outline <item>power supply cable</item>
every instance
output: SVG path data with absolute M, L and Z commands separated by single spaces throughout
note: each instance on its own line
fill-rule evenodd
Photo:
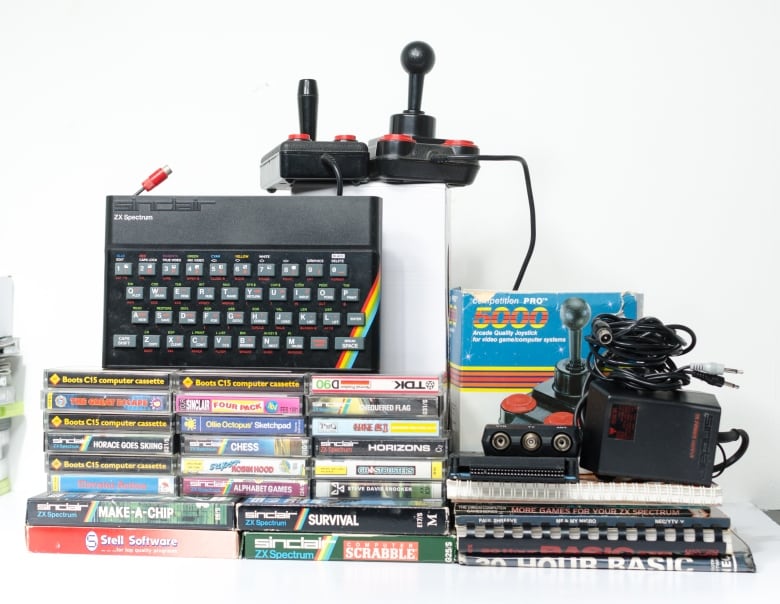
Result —
M 456 154 L 452 155 L 436 154 L 431 156 L 431 160 L 435 163 L 457 163 L 461 161 L 471 163 L 475 161 L 515 161 L 522 165 L 529 209 L 530 226 L 529 243 L 527 250 L 512 289 L 517 292 L 521 284 L 534 251 L 536 240 L 536 216 L 535 205 L 531 182 L 530 171 L 527 162 L 523 157 L 515 155 L 462 155 Z
M 589 369 L 594 376 L 607 381 L 616 382 L 638 390 L 677 390 L 690 384 L 693 377 L 714 386 L 738 388 L 737 384 L 724 380 L 722 373 L 742 373 L 741 370 L 729 368 L 719 363 L 696 363 L 678 367 L 673 358 L 689 353 L 696 345 L 697 339 L 693 329 L 681 324 L 665 324 L 654 316 L 631 319 L 612 314 L 603 313 L 594 317 L 591 323 L 591 333 L 585 336 L 589 351 L 586 361 Z
M 713 478 L 720 476 L 722 472 L 743 457 L 749 446 L 749 437 L 747 432 L 742 429 L 732 429 L 725 432 L 719 432 L 717 446 L 724 459 L 719 463 L 713 465 Z M 727 456 L 723 444 L 737 441 L 740 440 L 740 444 L 737 450 L 731 456 Z
M 586 361 L 589 369 L 597 378 L 622 384 L 639 390 L 676 390 L 689 384 L 691 380 L 691 372 L 684 368 L 678 368 L 672 358 L 690 352 L 696 345 L 696 334 L 684 324 L 665 324 L 655 317 L 644 317 L 637 319 L 629 319 L 612 314 L 601 314 L 593 318 L 591 325 L 591 333 L 584 338 L 590 349 Z

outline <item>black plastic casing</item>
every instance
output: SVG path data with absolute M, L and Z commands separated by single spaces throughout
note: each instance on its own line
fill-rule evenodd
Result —
M 599 476 L 605 477 L 672 482 L 708 486 L 712 483 L 712 474 L 717 446 L 721 409 L 715 397 L 709 393 L 682 390 L 666 391 L 638 391 L 606 380 L 596 380 L 590 385 L 583 424 L 580 462 L 581 466 Z
M 328 155 L 332 157 L 339 169 L 343 182 L 351 184 L 360 184 L 369 181 L 369 153 L 366 143 L 353 140 L 321 141 L 292 139 L 284 142 L 261 158 L 261 187 L 271 193 L 279 189 L 291 189 L 295 184 L 318 183 L 337 183 L 337 178 L 332 168 L 323 161 L 323 156 Z
M 478 147 L 465 141 L 454 141 L 450 143 L 447 139 L 429 138 L 415 138 L 401 135 L 391 136 L 372 139 L 369 143 L 369 174 L 371 179 L 395 184 L 412 183 L 442 183 L 452 186 L 465 186 L 473 183 L 479 170 Z M 463 158 L 450 162 L 443 161 L 446 156 L 475 155 L 474 159 Z

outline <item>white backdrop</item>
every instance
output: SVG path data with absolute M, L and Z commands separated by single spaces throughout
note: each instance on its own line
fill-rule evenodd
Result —
M 631 290 L 645 293 L 645 312 L 669 323 L 683 323 L 695 330 L 700 343 L 685 361 L 716 361 L 744 370 L 737 390 L 713 389 L 723 407 L 722 428 L 743 427 L 753 438 L 748 455 L 720 479 L 727 500 L 749 500 L 762 507 L 780 507 L 778 378 L 777 299 L 780 86 L 778 76 L 780 5 L 770 0 L 708 1 L 703 0 L 500 2 L 287 2 L 166 0 L 123 2 L 92 0 L 6 0 L 0 4 L 0 174 L 4 229 L 0 241 L 0 274 L 13 275 L 15 286 L 14 334 L 21 338 L 25 369 L 26 420 L 16 431 L 14 488 L 36 492 L 44 487 L 39 395 L 44 367 L 100 365 L 101 357 L 104 196 L 132 193 L 152 170 L 169 163 L 174 174 L 156 190 L 161 194 L 259 194 L 259 158 L 297 129 L 296 89 L 299 78 L 316 78 L 320 93 L 318 139 L 351 132 L 364 141 L 388 132 L 390 115 L 406 109 L 407 77 L 399 62 L 401 48 L 414 39 L 430 43 L 437 62 L 425 81 L 422 109 L 436 118 L 439 137 L 473 139 L 484 153 L 522 155 L 530 163 L 538 214 L 537 249 L 521 289 L 528 291 Z M 528 212 L 517 164 L 483 164 L 475 184 L 452 191 L 451 285 L 510 290 L 528 241 Z

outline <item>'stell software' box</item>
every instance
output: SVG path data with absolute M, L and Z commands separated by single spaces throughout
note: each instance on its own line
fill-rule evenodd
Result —
M 643 295 L 631 292 L 585 292 L 533 293 L 512 291 L 471 290 L 452 288 L 449 297 L 449 326 L 448 333 L 449 391 L 453 447 L 455 451 L 482 451 L 481 437 L 486 424 L 507 423 L 542 424 L 570 422 L 586 371 L 585 361 L 589 348 L 584 339 L 590 332 L 590 322 L 596 315 L 607 313 L 634 319 L 642 316 Z

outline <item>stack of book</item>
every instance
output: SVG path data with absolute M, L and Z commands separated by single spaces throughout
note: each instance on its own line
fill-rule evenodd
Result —
M 420 500 L 364 499 L 339 500 L 327 498 L 271 498 L 249 497 L 236 503 L 236 524 L 242 535 L 242 557 L 249 559 L 274 560 L 455 563 L 456 559 L 455 537 L 450 533 L 450 510 L 446 504 Z
M 722 492 L 719 485 L 699 486 L 674 483 L 600 480 L 591 474 L 582 474 L 578 482 L 554 483 L 494 482 L 447 479 L 447 493 L 452 505 L 459 564 L 470 566 L 504 566 L 539 568 L 735 572 L 755 572 L 756 568 L 750 547 L 738 535 L 722 505 Z
M 103 493 L 45 492 L 27 499 L 26 532 L 27 547 L 30 552 L 95 555 L 124 555 L 141 556 L 238 559 L 240 536 L 235 527 L 235 499 L 231 497 L 194 497 L 154 494 L 125 494 Z

